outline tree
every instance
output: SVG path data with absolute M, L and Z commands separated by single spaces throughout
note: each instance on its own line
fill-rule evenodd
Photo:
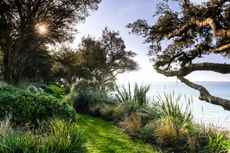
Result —
M 73 84 L 77 79 L 78 78 L 76 74 L 79 74 L 79 70 L 80 70 L 78 66 L 78 57 L 77 52 L 67 47 L 63 47 L 58 51 L 56 51 L 52 54 L 53 60 L 52 68 L 53 78 L 56 82 L 59 82 L 64 79 L 65 83 L 66 83 L 69 85 Z
M 26 67 L 30 64 L 27 60 L 30 58 L 30 54 L 37 48 L 39 48 L 45 44 L 54 43 L 72 40 L 74 28 L 76 23 L 83 21 L 89 14 L 89 10 L 97 10 L 100 0 L 0 0 L 0 46 L 4 53 L 4 77 L 7 82 L 17 84 L 20 80 Z
M 123 39 L 120 37 L 118 32 L 107 30 L 109 29 L 105 28 L 102 33 L 102 37 L 97 40 L 89 36 L 83 38 L 79 47 L 76 51 L 60 52 L 55 55 L 57 60 L 56 67 L 56 71 L 59 76 L 67 76 L 68 81 L 72 82 L 72 83 L 76 81 L 76 78 L 78 78 L 97 81 L 101 88 L 103 88 L 109 84 L 113 83 L 115 80 L 117 75 L 128 71 L 132 71 L 138 69 L 138 64 L 132 59 L 136 54 L 132 51 L 127 51 Z
M 54 78 L 52 70 L 53 62 L 54 62 L 53 57 L 45 46 L 40 46 L 40 48 L 37 48 L 37 49 L 30 53 L 30 57 L 27 62 L 30 63 L 30 64 L 25 67 L 22 78 L 24 78 L 30 81 L 41 82 L 48 84 L 49 83 L 54 82 Z
M 3 54 L 0 50 L 0 81 L 2 79 L 2 75 L 3 65 Z
M 223 74 L 230 74 L 230 65 L 227 63 L 223 63 L 213 60 L 214 61 L 200 63 L 199 59 L 211 56 L 220 55 L 227 59 L 230 57 L 230 21 L 229 23 L 230 15 L 230 3 L 226 0 L 211 0 L 208 2 L 201 5 L 192 4 L 189 0 L 173 0 L 179 3 L 178 7 L 182 8 L 178 11 L 173 10 L 168 3 L 168 0 L 165 0 L 158 4 L 158 8 L 155 17 L 158 17 L 157 21 L 154 25 L 149 25 L 146 20 L 138 20 L 127 27 L 132 28 L 132 32 L 139 35 L 142 35 L 145 39 L 147 43 L 151 43 L 149 54 L 153 56 L 154 66 L 157 72 L 169 77 L 175 76 L 182 82 L 194 89 L 198 90 L 200 94 L 199 99 L 203 100 L 210 103 L 221 106 L 227 110 L 230 110 L 230 100 L 225 99 L 211 95 L 206 88 L 189 80 L 185 77 L 191 73 L 197 71 L 211 71 Z

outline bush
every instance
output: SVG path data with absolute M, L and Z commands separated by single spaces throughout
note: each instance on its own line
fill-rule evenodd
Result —
M 64 89 L 61 88 L 55 85 L 49 85 L 45 88 L 45 92 L 46 92 L 59 99 L 63 99 L 65 95 L 65 93 Z
M 164 97 L 160 97 L 155 101 L 153 103 L 151 108 L 145 109 L 142 113 L 144 119 L 146 123 L 146 124 L 142 132 L 144 135 L 141 137 L 146 137 L 147 135 L 147 139 L 151 141 L 151 139 L 153 143 L 157 142 L 158 145 L 168 148 L 171 151 L 175 152 L 190 151 L 193 149 L 191 143 L 193 143 L 192 138 L 194 134 L 194 127 L 192 121 L 193 116 L 191 115 L 191 111 L 188 110 L 188 106 L 187 106 L 185 111 L 182 111 L 182 107 L 177 103 L 180 99 L 179 97 L 175 97 L 172 95 L 166 95 L 166 93 Z
M 62 120 L 59 120 L 55 119 L 49 123 L 48 130 L 49 132 L 38 135 L 33 133 L 29 131 L 22 132 L 12 129 L 10 125 L 6 122 L 2 122 L 0 125 L 0 153 L 74 153 L 79 152 L 83 153 L 87 151 L 85 146 L 86 140 L 83 136 L 82 134 L 76 126 L 76 125 L 70 123 Z
M 95 106 L 100 103 L 105 103 L 109 102 L 108 97 L 106 94 L 106 93 L 100 91 L 86 90 L 81 90 L 77 93 L 71 93 L 69 96 L 69 101 L 71 101 L 70 103 L 73 105 L 76 110 L 76 111 L 84 113 L 89 113 L 91 108 Z
M 228 153 L 230 150 L 230 143 L 229 132 L 227 131 L 219 131 L 219 130 L 212 127 L 207 128 L 201 127 L 200 126 L 196 134 L 196 150 L 198 150 L 203 153 Z
M 75 117 L 76 113 L 72 107 L 66 102 L 65 101 L 61 101 L 51 96 L 44 94 L 33 94 L 20 89 L 9 86 L 4 86 L 6 87 L 0 87 L 0 119 L 4 118 L 7 114 L 11 114 L 12 116 L 12 123 L 16 125 L 24 125 L 37 126 L 42 120 L 46 120 L 51 117 L 56 117 L 71 120 L 75 120 Z

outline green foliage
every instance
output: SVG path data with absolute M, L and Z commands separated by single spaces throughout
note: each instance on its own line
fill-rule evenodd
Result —
M 136 82 L 133 89 L 132 88 L 130 82 L 127 86 L 127 87 L 123 85 L 119 87 L 118 85 L 116 88 L 117 93 L 116 95 L 117 99 L 120 103 L 124 103 L 128 101 L 135 101 L 139 103 L 141 105 L 146 105 L 150 102 L 149 101 L 147 97 L 147 94 L 150 89 L 150 85 L 143 85 L 143 84 L 139 86 Z
M 175 118 L 177 118 L 183 122 L 191 122 L 193 118 L 191 111 L 190 109 L 189 111 L 190 101 L 186 102 L 186 106 L 184 111 L 181 110 L 183 110 L 182 105 L 179 104 L 179 102 L 181 99 L 180 95 L 179 97 L 178 95 L 176 98 L 174 94 L 166 94 L 166 92 L 162 98 L 162 96 L 158 96 L 153 103 L 153 105 L 152 107 L 157 110 L 156 113 L 157 113 L 159 117 L 169 116 Z
M 89 14 L 90 10 L 97 10 L 100 0 L 80 0 L 82 1 L 71 0 L 65 1 L 61 0 L 49 1 L 51 0 L 35 1 L 25 1 L 13 2 L 10 0 L 4 0 L 6 1 L 1 1 L 0 6 L 1 10 L 0 15 L 0 23 L 1 21 L 0 30 L 0 41 L 5 43 L 1 43 L 1 49 L 4 54 L 4 59 L 7 59 L 7 61 L 14 61 L 12 62 L 4 62 L 5 74 L 5 79 L 10 83 L 18 84 L 22 78 L 28 78 L 37 80 L 41 79 L 45 81 L 49 81 L 49 73 L 52 66 L 49 61 L 51 59 L 47 49 L 46 44 L 52 43 L 53 44 L 68 41 L 73 39 L 73 32 L 76 30 L 74 25 L 79 22 L 84 20 Z M 47 32 L 42 34 L 39 31 L 39 26 L 43 25 L 47 27 Z M 22 9 L 15 9 L 16 4 L 18 8 L 24 8 Z M 31 9 L 31 6 L 36 6 L 35 9 Z M 16 18 L 12 16 L 19 16 Z M 12 36 L 13 33 L 17 35 Z M 10 48 L 12 49 L 5 49 Z
M 192 116 L 191 111 L 188 110 L 188 106 L 187 106 L 185 111 L 182 111 L 182 108 L 178 103 L 180 99 L 179 97 L 174 97 L 173 95 L 169 95 L 165 94 L 164 97 L 160 97 L 155 101 L 153 103 L 152 108 L 147 109 L 142 112 L 142 114 L 147 121 L 145 122 L 147 122 L 143 130 L 143 137 L 147 137 L 147 139 L 151 141 L 155 141 L 161 146 L 166 147 L 172 151 L 177 151 L 190 150 L 189 146 L 189 142 L 192 137 L 194 133 L 194 128 L 192 122 Z
M 209 135 L 211 136 L 208 136 L 209 143 L 207 147 L 207 150 L 209 150 L 209 152 L 226 153 L 230 150 L 230 140 L 227 138 L 226 137 L 223 132 L 220 132 L 213 136 Z
M 51 117 L 55 117 L 73 120 L 75 119 L 75 115 L 76 113 L 72 107 L 66 102 L 65 101 L 61 101 L 53 97 L 43 93 L 44 94 L 33 94 L 20 89 L 9 86 L 2 86 L 4 87 L 0 87 L 0 118 L 4 118 L 7 114 L 11 114 L 12 116 L 12 122 L 17 125 L 26 125 L 37 126 L 39 122 L 43 121 L 41 120 L 46 120 Z
M 135 52 L 126 50 L 126 47 L 124 41 L 120 36 L 118 32 L 112 31 L 105 28 L 102 33 L 102 37 L 97 40 L 94 38 L 89 36 L 87 37 L 83 37 L 78 50 L 72 51 L 69 49 L 62 49 L 65 51 L 55 53 L 54 57 L 56 60 L 55 66 L 55 70 L 56 76 L 60 78 L 64 78 L 67 82 L 72 83 L 78 78 L 89 80 L 93 80 L 97 82 L 100 89 L 106 90 L 110 90 L 114 86 L 117 74 L 122 73 L 129 71 L 137 70 L 138 66 L 137 62 L 133 59 L 136 54 Z
M 196 138 L 196 146 L 198 149 L 196 150 L 200 150 L 203 153 L 214 153 L 212 152 L 219 153 L 228 153 L 230 150 L 230 142 L 229 131 L 221 131 L 213 127 L 210 127 L 206 128 L 200 127 L 199 131 L 197 131 Z
M 115 95 L 118 101 L 118 102 L 122 103 L 117 107 L 122 111 L 124 111 L 123 115 L 124 114 L 129 115 L 133 113 L 139 112 L 144 108 L 148 107 L 149 103 L 149 98 L 148 100 L 147 94 L 150 89 L 150 86 L 148 85 L 143 85 L 139 86 L 136 82 L 133 89 L 129 83 L 127 87 L 123 86 L 125 85 L 119 87 L 117 86 L 116 90 L 116 94 Z
M 78 125 L 80 129 L 82 129 L 85 134 L 86 138 L 89 140 L 87 144 L 88 152 L 91 153 L 158 153 L 151 147 L 153 146 L 149 145 L 145 144 L 138 140 L 134 139 L 133 139 L 126 134 L 125 134 L 118 128 L 111 123 L 105 121 L 97 118 L 85 115 L 78 115 L 77 118 L 77 127 Z
M 50 122 L 50 132 L 47 139 L 45 141 L 46 149 L 47 147 L 50 153 L 56 152 L 59 153 L 71 153 L 82 152 L 86 152 L 86 149 L 84 145 L 86 142 L 86 140 L 83 135 L 78 129 L 76 125 L 69 122 L 66 122 L 62 120 L 58 120 L 56 119 Z
M 86 90 L 82 90 L 78 92 L 73 99 L 72 103 L 75 109 L 80 112 L 88 112 L 91 107 L 95 106 L 95 105 L 100 103 L 104 103 L 108 102 L 108 97 L 105 93 L 100 91 Z
M 8 122 L 1 122 L 0 129 L 0 153 L 71 153 L 82 152 L 82 153 L 86 152 L 85 144 L 86 142 L 85 138 L 76 126 L 76 125 L 69 122 L 66 122 L 62 120 L 59 120 L 55 119 L 49 123 L 48 130 L 50 132 L 39 134 L 33 133 L 29 131 L 25 131 L 23 132 L 12 129 Z
M 46 92 L 59 99 L 63 99 L 65 95 L 65 92 L 62 88 L 55 85 L 48 85 L 45 89 Z

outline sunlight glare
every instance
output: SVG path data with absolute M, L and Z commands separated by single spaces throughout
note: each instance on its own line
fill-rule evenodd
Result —
M 35 27 L 38 33 L 42 35 L 46 34 L 48 30 L 48 26 L 46 24 L 42 23 L 38 24 L 35 26 Z

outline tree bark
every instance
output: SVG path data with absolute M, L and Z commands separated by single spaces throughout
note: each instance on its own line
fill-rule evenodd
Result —
M 189 81 L 189 80 L 183 77 L 177 77 L 180 81 L 184 83 L 188 86 L 194 89 L 199 91 L 200 93 L 199 99 L 202 100 L 203 100 L 210 103 L 221 106 L 225 109 L 228 110 L 230 110 L 230 100 L 225 99 L 218 97 L 212 96 L 205 87 L 202 86 Z
M 28 52 L 28 48 L 26 48 L 26 43 L 22 41 L 18 41 L 15 45 L 15 47 L 11 47 L 13 48 L 6 51 L 5 50 L 4 59 L 4 77 L 5 81 L 9 83 L 10 84 L 18 85 L 20 83 L 22 74 L 24 70 L 26 63 L 27 56 Z

